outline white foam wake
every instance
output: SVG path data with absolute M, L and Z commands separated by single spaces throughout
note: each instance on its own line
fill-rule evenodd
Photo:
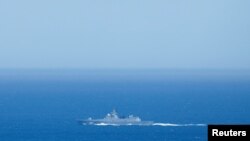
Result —
M 152 126 L 183 126 L 181 127 L 186 126 L 206 126 L 206 124 L 180 124 L 166 123 L 153 123 Z
M 100 126 L 121 126 L 118 124 L 113 124 L 101 123 L 97 123 L 93 125 Z
M 208 126 L 205 124 L 182 124 L 166 123 L 159 123 L 145 124 L 146 125 L 142 124 L 111 124 L 107 123 L 109 124 L 105 123 L 97 123 L 92 125 L 101 126 L 168 126 L 177 127 L 192 126 Z

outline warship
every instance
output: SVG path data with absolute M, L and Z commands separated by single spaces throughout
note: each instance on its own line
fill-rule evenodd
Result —
M 114 109 L 112 112 L 107 114 L 103 119 L 93 119 L 90 117 L 87 119 L 83 120 L 79 120 L 79 123 L 83 125 L 115 125 L 113 126 L 118 125 L 116 126 L 123 125 L 151 125 L 155 122 L 151 121 L 143 121 L 137 116 L 130 115 L 126 117 L 122 116 L 123 117 L 119 117 L 117 112 Z

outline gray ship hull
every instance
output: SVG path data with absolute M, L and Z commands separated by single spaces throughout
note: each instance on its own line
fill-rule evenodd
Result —
M 138 121 L 140 122 L 132 121 L 122 120 L 114 121 L 110 121 L 99 119 L 101 120 L 80 120 L 79 123 L 83 125 L 112 125 L 116 126 L 115 125 L 119 126 L 120 125 L 142 125 L 144 126 L 151 125 L 155 122 L 151 121 Z
M 83 125 L 112 125 L 116 126 L 123 125 L 152 125 L 155 123 L 152 121 L 142 121 L 139 117 L 131 115 L 127 116 L 129 117 L 124 117 L 120 118 L 115 110 L 111 111 L 113 112 L 107 114 L 103 119 L 92 119 L 90 116 L 88 119 L 84 120 L 79 120 L 79 123 Z

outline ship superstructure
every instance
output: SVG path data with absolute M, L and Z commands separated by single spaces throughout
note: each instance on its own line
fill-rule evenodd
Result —
M 103 119 L 92 119 L 91 117 L 85 120 L 80 120 L 80 123 L 84 125 L 152 125 L 153 123 L 153 121 L 143 121 L 137 116 L 130 115 L 126 117 L 119 117 L 117 112 L 114 109 L 112 112 L 107 114 Z

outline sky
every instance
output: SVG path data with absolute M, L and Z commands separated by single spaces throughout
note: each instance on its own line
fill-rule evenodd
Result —
M 43 0 L 39 1 L 29 0 L 0 0 L 0 69 L 46 68 L 87 69 L 250 69 L 250 0 L 136 0 Z

